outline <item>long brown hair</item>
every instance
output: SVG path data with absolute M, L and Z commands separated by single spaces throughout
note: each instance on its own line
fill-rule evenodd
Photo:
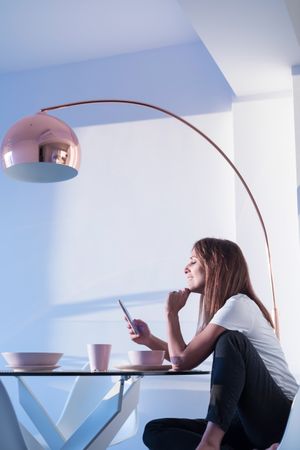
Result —
M 202 329 L 207 325 L 214 315 L 225 303 L 227 299 L 239 293 L 246 295 L 254 301 L 260 309 L 263 315 L 274 329 L 273 321 L 269 312 L 255 293 L 251 283 L 247 263 L 243 254 L 239 246 L 235 243 L 229 240 L 212 238 L 204 238 L 195 243 L 193 249 L 203 268 L 205 273 L 205 285 L 204 292 L 201 296 L 200 304 L 199 321 L 202 321 L 198 325 Z

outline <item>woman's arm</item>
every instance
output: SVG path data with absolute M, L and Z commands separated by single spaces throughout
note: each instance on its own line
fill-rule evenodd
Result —
M 151 334 L 148 342 L 146 345 L 152 350 L 164 350 L 165 352 L 165 359 L 170 360 L 170 358 L 168 348 L 168 344 L 167 342 L 162 340 L 154 335 Z
M 213 324 L 208 324 L 205 329 L 195 336 L 187 346 L 183 347 L 181 343 L 182 336 L 181 335 L 178 317 L 169 317 L 168 321 L 169 335 L 169 349 L 170 359 L 175 370 L 188 370 L 197 366 L 202 362 L 213 352 L 216 340 L 225 330 L 223 327 Z
M 167 300 L 166 309 L 168 332 L 168 346 L 170 358 L 171 361 L 175 370 L 186 370 L 194 368 L 207 358 L 212 353 L 217 339 L 226 329 L 216 324 L 208 324 L 205 329 L 195 336 L 187 346 L 185 343 L 181 331 L 178 313 L 184 306 L 190 293 L 189 290 L 185 289 L 186 290 L 170 293 Z

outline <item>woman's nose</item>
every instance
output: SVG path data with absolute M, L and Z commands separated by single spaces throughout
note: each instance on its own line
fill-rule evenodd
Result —
M 184 271 L 184 272 L 186 275 L 189 271 L 189 267 L 187 266 L 189 265 L 185 266 Z

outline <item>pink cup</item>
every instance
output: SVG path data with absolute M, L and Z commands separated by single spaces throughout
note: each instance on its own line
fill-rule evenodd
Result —
M 90 371 L 92 372 L 103 371 L 107 371 L 108 369 L 109 362 L 111 350 L 111 344 L 87 344 L 88 358 L 89 356 Z

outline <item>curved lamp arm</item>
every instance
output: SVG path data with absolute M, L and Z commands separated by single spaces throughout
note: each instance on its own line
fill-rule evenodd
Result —
M 62 104 L 41 109 L 35 116 L 26 117 L 15 124 L 5 135 L 1 148 L 2 165 L 7 174 L 18 180 L 40 182 L 54 182 L 67 180 L 77 175 L 80 162 L 80 147 L 77 137 L 74 132 L 66 123 L 55 117 L 44 113 L 50 111 L 82 105 L 108 103 L 129 104 L 144 107 L 158 111 L 182 123 L 204 138 L 226 161 L 232 168 L 244 187 L 253 205 L 259 219 L 263 232 L 266 245 L 273 303 L 273 315 L 276 334 L 279 338 L 279 324 L 275 293 L 270 249 L 268 236 L 262 215 L 251 191 L 245 180 L 234 164 L 216 143 L 194 125 L 183 118 L 161 107 L 141 101 L 122 99 L 95 99 Z
M 232 168 L 238 177 L 248 194 L 257 214 L 262 228 L 265 240 L 267 252 L 268 264 L 271 286 L 273 306 L 273 316 L 276 335 L 279 337 L 279 324 L 278 311 L 276 302 L 274 282 L 270 249 L 269 240 L 265 224 L 262 215 L 255 199 L 247 183 L 239 171 L 233 163 L 217 144 L 198 128 L 183 118 L 170 111 L 158 106 L 144 102 L 134 100 L 108 99 L 96 99 L 94 100 L 89 100 L 67 103 L 41 109 L 40 112 L 46 112 L 59 109 L 88 104 L 111 103 L 129 104 L 146 107 L 163 113 L 181 122 L 203 137 L 206 141 L 210 143 Z

